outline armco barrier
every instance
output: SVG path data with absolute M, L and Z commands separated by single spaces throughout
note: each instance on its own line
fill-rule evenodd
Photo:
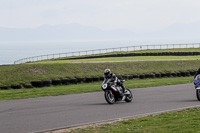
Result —
M 65 79 L 50 80 L 38 81 L 33 81 L 29 84 L 18 85 L 4 86 L 0 86 L 0 89 L 5 90 L 9 88 L 16 89 L 27 88 L 31 88 L 35 87 L 38 88 L 47 86 L 56 85 L 63 85 L 76 84 L 86 82 L 86 83 L 102 81 L 104 80 L 104 77 L 90 77 L 88 78 L 83 78 Z M 172 77 L 181 77 L 194 76 L 196 72 L 197 71 L 192 70 L 190 71 L 182 72 L 184 71 L 178 72 L 173 72 L 159 73 L 135 74 L 121 75 L 117 75 L 117 77 L 121 80 L 125 79 L 126 80 L 137 79 L 154 78 Z

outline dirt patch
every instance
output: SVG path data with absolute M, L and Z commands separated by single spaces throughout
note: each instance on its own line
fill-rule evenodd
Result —
M 45 70 L 44 69 L 36 68 L 30 68 L 24 72 L 27 73 L 33 73 L 40 74 L 41 75 L 45 73 Z

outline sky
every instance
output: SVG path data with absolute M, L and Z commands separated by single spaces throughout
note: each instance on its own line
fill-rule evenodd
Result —
M 75 23 L 80 24 L 86 26 L 91 26 L 99 28 L 105 30 L 122 29 L 129 30 L 136 33 L 146 33 L 158 31 L 164 29 L 173 25 L 182 24 L 187 24 L 200 23 L 200 0 L 0 0 L 0 27 L 17 28 L 35 28 L 45 24 L 50 25 L 68 24 Z
M 79 44 L 88 49 L 94 49 L 90 47 L 101 48 L 129 46 L 144 44 L 163 44 L 170 43 L 168 44 L 187 43 L 200 43 L 199 33 L 200 35 L 200 0 L 0 0 L 0 50 L 11 48 L 16 49 L 16 47 L 23 48 L 27 46 L 34 46 L 35 49 L 42 48 L 38 46 L 44 45 L 44 47 L 48 46 L 50 53 L 52 50 L 48 43 L 44 44 L 26 43 L 22 44 L 16 42 L 15 45 L 12 41 L 9 45 L 2 40 L 8 41 L 18 39 L 22 36 L 22 40 L 30 37 L 49 38 L 56 36 L 60 36 L 64 35 L 64 39 L 70 36 L 74 29 L 70 30 L 68 35 L 68 30 L 64 29 L 47 33 L 49 29 L 44 32 L 39 31 L 48 26 L 50 30 L 58 28 L 61 26 L 69 26 L 74 24 L 78 26 L 78 31 L 72 34 L 77 42 L 78 35 L 80 24 L 85 31 L 90 31 L 87 35 L 83 36 L 84 33 L 80 34 L 85 40 L 85 36 L 92 37 L 87 39 L 89 41 L 95 38 L 95 35 L 99 37 L 102 41 L 101 37 L 106 36 L 106 37 L 110 38 L 109 34 L 112 35 L 116 33 L 114 37 L 114 43 L 102 43 L 100 46 L 98 43 L 94 46 L 93 43 L 78 43 L 73 45 L 80 49 Z M 0 52 L 0 59 L 7 57 L 11 56 L 8 51 Z M 28 52 L 26 56 L 24 54 L 16 58 L 29 57 L 40 53 Z M 131 36 L 126 40 L 121 40 L 123 42 L 115 41 L 123 36 L 127 37 L 129 35 Z M 59 48 L 55 53 L 62 52 Z M 71 48 L 70 42 L 67 46 L 67 48 Z M 79 49 L 73 49 L 73 51 L 78 51 Z M 16 53 L 22 53 L 20 50 Z M 62 46 L 67 44 L 59 44 Z M 52 47 L 55 45 L 53 42 Z M 21 36 L 17 35 L 21 33 Z M 99 31 L 102 33 L 97 33 Z M 0 64 L 2 63 L 1 59 Z

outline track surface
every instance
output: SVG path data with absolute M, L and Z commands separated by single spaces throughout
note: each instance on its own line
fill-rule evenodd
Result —
M 156 87 L 133 89 L 131 90 L 134 97 L 133 102 L 129 103 L 122 102 L 118 102 L 113 105 L 108 105 L 105 100 L 103 91 L 102 92 L 68 95 L 37 98 L 23 99 L 19 100 L 3 101 L 0 102 L 0 132 L 5 133 L 18 133 L 37 132 L 41 132 L 46 130 L 62 128 L 66 127 L 70 127 L 74 125 L 97 122 L 102 121 L 112 120 L 124 117 L 133 117 L 142 115 L 147 114 L 151 114 L 156 112 L 160 112 L 182 108 L 200 105 L 200 102 L 196 100 L 195 90 L 193 84 L 184 84 L 180 85 L 172 85 L 168 86 Z

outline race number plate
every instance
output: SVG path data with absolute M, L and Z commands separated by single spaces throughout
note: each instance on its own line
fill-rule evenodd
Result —
M 108 88 L 107 87 L 107 84 L 103 84 L 102 87 L 104 89 Z

